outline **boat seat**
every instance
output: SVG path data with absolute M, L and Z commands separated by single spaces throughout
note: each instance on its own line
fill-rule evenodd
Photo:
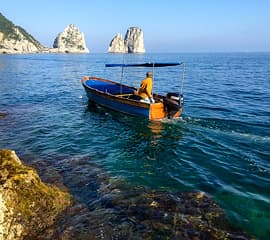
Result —
M 132 94 L 127 98 L 134 100 L 140 101 L 142 99 L 139 95 L 133 94 Z
M 115 84 L 108 82 L 104 82 L 98 81 L 91 79 L 90 79 L 86 81 L 85 84 L 90 87 L 98 90 L 102 92 L 106 92 L 112 94 L 112 95 L 125 94 L 132 94 L 134 93 L 134 89 L 130 88 L 126 86 L 121 86 L 117 84 Z
M 132 94 L 128 93 L 129 94 L 117 94 L 116 96 L 125 98 L 129 98 Z

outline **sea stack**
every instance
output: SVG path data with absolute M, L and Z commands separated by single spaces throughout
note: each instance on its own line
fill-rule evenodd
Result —
M 129 27 L 125 35 L 124 41 L 121 33 L 118 33 L 112 40 L 109 46 L 108 51 L 110 53 L 145 53 L 144 42 L 143 35 L 143 31 L 138 27 Z
M 130 27 L 127 31 L 125 37 L 125 45 L 127 48 L 128 53 L 145 53 L 144 42 L 143 36 L 143 32 L 140 28 L 136 27 Z
M 89 49 L 86 46 L 84 35 L 74 24 L 71 24 L 66 27 L 62 33 L 59 33 L 54 42 L 53 47 L 56 52 L 63 53 L 89 53 Z
M 115 53 L 126 53 L 127 51 L 127 47 L 125 45 L 123 37 L 121 33 L 118 33 L 112 40 L 109 46 L 108 51 L 108 52 Z

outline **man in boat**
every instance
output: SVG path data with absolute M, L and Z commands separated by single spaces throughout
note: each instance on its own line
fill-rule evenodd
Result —
M 141 81 L 140 88 L 134 93 L 141 97 L 141 102 L 152 103 L 156 102 L 154 101 L 152 93 L 153 81 L 152 76 L 153 78 L 153 73 L 151 72 L 147 72 L 146 74 L 146 78 Z

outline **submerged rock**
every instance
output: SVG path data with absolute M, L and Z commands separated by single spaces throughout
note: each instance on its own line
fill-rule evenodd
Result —
M 73 159 L 68 164 L 68 161 L 61 162 L 61 171 L 64 181 L 71 182 L 70 185 L 75 191 L 76 197 L 80 202 L 69 207 L 57 219 L 56 224 L 43 235 L 43 239 L 59 239 L 63 240 L 82 239 L 188 239 L 192 240 L 207 239 L 218 239 L 222 240 L 227 239 L 253 239 L 239 229 L 236 229 L 228 223 L 225 212 L 215 203 L 211 197 L 202 192 L 194 192 L 174 193 L 154 191 L 148 190 L 142 187 L 138 187 L 127 184 L 124 180 L 112 179 L 97 166 L 93 164 L 89 165 L 91 161 L 88 159 Z M 87 179 L 78 176 L 75 180 L 79 183 L 80 189 L 74 186 L 74 177 L 72 178 L 70 173 L 70 169 L 77 171 L 79 168 L 79 164 L 86 166 L 91 177 Z M 84 193 L 82 198 L 80 198 L 80 192 Z
M 58 213 L 70 203 L 70 199 L 68 195 L 52 189 L 41 183 L 39 178 L 33 177 L 37 173 L 31 168 L 23 166 L 13 151 L 0 151 L 0 231 L 0 239 L 21 239 L 20 236 L 26 236 L 26 239 L 60 240 L 87 239 L 186 239 L 194 240 L 205 239 L 239 239 L 243 240 L 252 238 L 242 231 L 233 227 L 227 221 L 225 212 L 206 194 L 202 192 L 185 192 L 171 193 L 163 191 L 154 191 L 128 184 L 123 180 L 110 178 L 100 167 L 92 163 L 88 157 L 82 158 L 59 159 L 53 158 L 52 165 L 39 166 L 39 171 L 50 168 L 55 164 L 55 173 L 51 176 L 45 172 L 45 178 L 52 178 L 52 181 L 63 179 L 64 183 L 73 193 L 76 201 L 58 215 Z M 89 178 L 83 177 L 86 171 Z M 42 192 L 44 188 L 48 190 Z
M 7 116 L 7 114 L 5 113 L 1 113 L 0 111 L 0 119 L 1 119 Z
M 71 198 L 69 194 L 53 186 L 44 184 L 39 177 L 34 169 L 23 164 L 13 150 L 0 150 L 0 240 L 11 240 L 22 239 L 26 236 L 30 239 L 38 235 L 47 228 L 53 224 L 58 214 L 64 210 L 67 206 L 71 204 Z

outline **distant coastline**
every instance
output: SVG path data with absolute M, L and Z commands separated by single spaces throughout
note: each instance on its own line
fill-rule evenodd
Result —
M 65 28 L 63 32 L 59 33 L 55 39 L 53 44 L 53 48 L 50 48 L 43 45 L 25 30 L 21 27 L 16 25 L 12 22 L 6 18 L 0 13 L 0 54 L 11 54 L 34 53 L 89 53 L 90 51 L 86 45 L 84 33 L 79 30 L 80 29 L 73 24 L 70 24 Z M 127 31 L 124 40 L 119 32 L 112 40 L 110 43 L 107 51 L 110 53 L 145 53 L 145 50 L 143 36 L 143 31 L 138 27 L 130 27 Z

